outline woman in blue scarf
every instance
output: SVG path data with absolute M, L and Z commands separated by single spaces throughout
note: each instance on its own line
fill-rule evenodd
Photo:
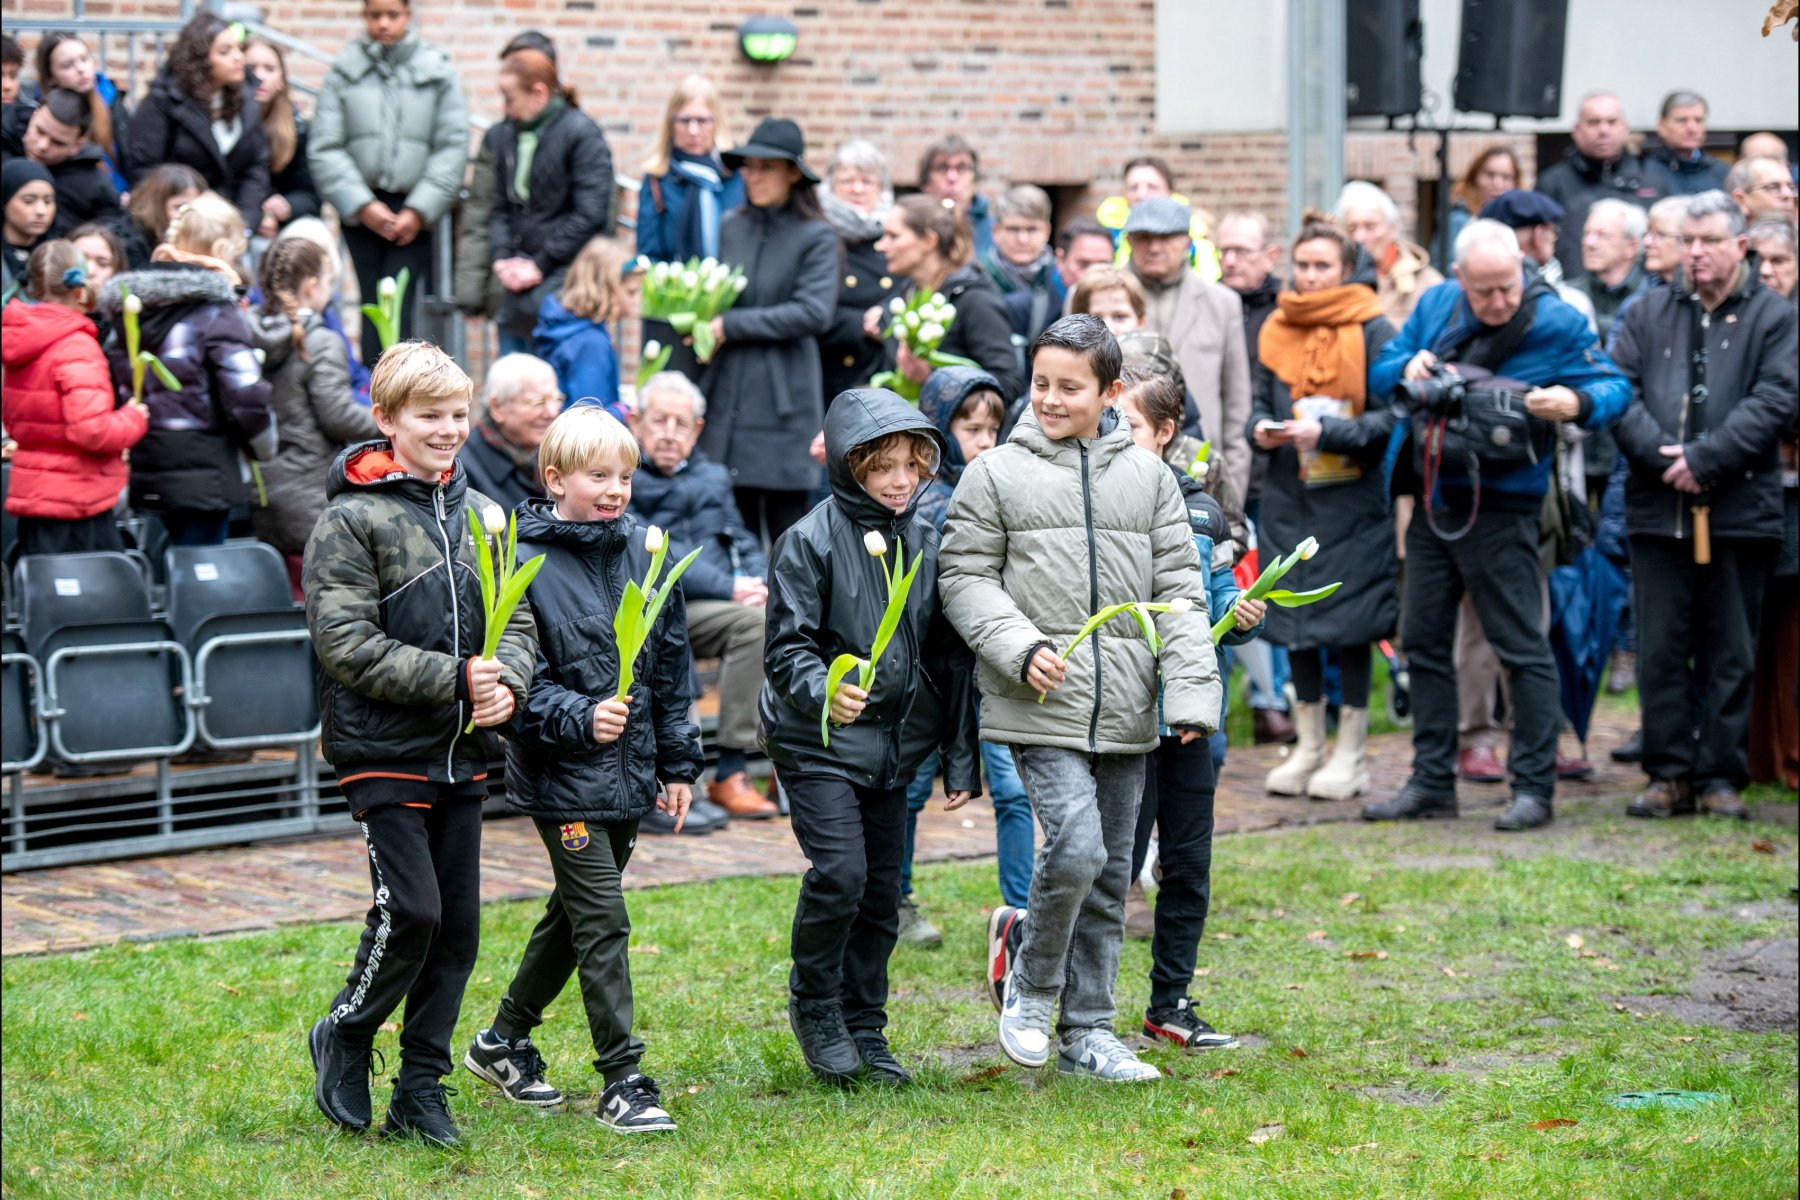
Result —
M 696 74 L 683 79 L 671 95 L 654 150 L 644 164 L 636 224 L 638 253 L 651 261 L 679 261 L 717 256 L 722 216 L 745 203 L 742 181 L 725 167 L 716 151 L 719 129 L 716 89 L 707 77 Z M 668 366 L 698 380 L 701 368 L 691 351 L 665 322 L 644 320 L 643 337 L 675 348 Z

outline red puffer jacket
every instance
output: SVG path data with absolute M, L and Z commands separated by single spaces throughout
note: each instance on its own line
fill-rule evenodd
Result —
M 16 516 L 73 520 L 95 516 L 114 507 L 127 482 L 128 469 L 121 453 L 144 437 L 147 425 L 145 413 L 133 407 L 116 408 L 109 369 L 92 320 L 75 310 L 53 303 L 30 303 L 15 299 L 0 314 L 0 359 L 4 364 L 3 416 L 7 435 L 17 443 L 5 509 Z

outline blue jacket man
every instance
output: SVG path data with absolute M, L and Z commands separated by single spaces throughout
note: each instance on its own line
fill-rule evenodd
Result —
M 1515 729 L 1510 762 L 1514 777 L 1512 804 L 1495 826 L 1503 831 L 1536 828 L 1551 820 L 1555 751 L 1560 722 L 1556 667 L 1546 638 L 1538 552 L 1540 515 L 1554 462 L 1555 422 L 1574 421 L 1593 431 L 1615 422 L 1630 401 L 1630 386 L 1608 358 L 1584 318 L 1524 264 L 1514 231 L 1496 220 L 1472 221 L 1457 240 L 1455 278 L 1426 292 L 1407 322 L 1370 368 L 1369 396 L 1393 396 L 1402 380 L 1425 380 L 1433 364 L 1463 363 L 1524 384 L 1530 454 L 1518 460 L 1483 451 L 1472 465 L 1463 454 L 1431 453 L 1443 426 L 1428 406 L 1407 398 L 1411 421 L 1397 429 L 1386 463 L 1392 473 L 1409 438 L 1413 447 L 1402 472 L 1419 504 L 1407 531 L 1403 634 L 1408 651 L 1415 713 L 1413 774 L 1397 797 L 1364 807 L 1365 820 L 1454 816 L 1458 710 L 1454 650 L 1457 608 L 1466 592 L 1511 683 Z

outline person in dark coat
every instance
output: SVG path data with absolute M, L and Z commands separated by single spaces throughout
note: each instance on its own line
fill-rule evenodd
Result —
M 48 168 L 56 194 L 57 208 L 50 236 L 62 236 L 79 225 L 98 221 L 116 229 L 122 222 L 119 195 L 110 180 L 101 149 L 89 141 L 91 111 L 85 99 L 73 91 L 56 87 L 45 94 L 43 103 L 35 107 L 21 103 L 6 106 L 0 114 L 0 160 L 23 156 Z
M 107 348 L 115 391 L 121 404 L 130 400 L 132 372 L 119 326 L 124 286 L 141 305 L 141 347 L 157 355 L 182 388 L 169 391 L 155 372 L 146 373 L 143 390 L 149 413 L 148 433 L 132 450 L 130 496 L 133 507 L 158 511 L 175 545 L 209 545 L 225 541 L 230 510 L 252 498 L 241 469 L 240 454 L 267 461 L 274 457 L 278 436 L 268 383 L 253 352 L 255 340 L 230 279 L 216 270 L 180 262 L 162 263 L 114 277 L 102 290 L 99 309 L 114 327 Z
M 653 150 L 643 163 L 636 218 L 637 253 L 652 261 L 679 262 L 718 256 L 723 218 L 744 204 L 744 181 L 719 157 L 720 113 L 716 88 L 707 76 L 695 74 L 683 78 L 671 92 Z M 698 382 L 704 370 L 689 345 L 663 320 L 647 319 L 642 322 L 644 342 L 655 341 L 672 352 L 667 366 Z
M 1709 111 L 1706 99 L 1693 91 L 1675 90 L 1665 95 L 1660 106 L 1657 130 L 1659 143 L 1645 152 L 1647 170 L 1668 195 L 1696 195 L 1706 191 L 1724 188 L 1729 169 L 1728 164 L 1704 152 Z
M 713 319 L 712 330 L 718 347 L 705 372 L 702 388 L 709 399 L 709 418 L 700 440 L 701 449 L 731 472 L 739 509 L 749 529 L 771 544 L 805 512 L 820 474 L 807 449 L 824 418 L 818 339 L 829 330 L 838 286 L 838 241 L 823 215 L 815 191 L 818 177 L 804 161 L 804 137 L 794 121 L 770 117 L 759 124 L 748 142 L 723 155 L 726 165 L 744 177 L 747 201 L 723 221 L 719 261 L 744 270 L 748 284 L 731 309 Z
M 957 808 L 979 790 L 972 654 L 943 618 L 937 584 L 938 532 L 916 512 L 925 479 L 945 453 L 944 437 L 924 414 L 892 392 L 870 388 L 836 397 L 824 428 L 832 496 L 809 512 L 777 546 L 770 575 L 764 686 L 759 699 L 760 735 L 790 802 L 795 833 L 809 861 L 792 929 L 789 1015 L 808 1065 L 819 1077 L 841 1082 L 866 1070 L 885 1083 L 905 1083 L 910 1078 L 890 1052 L 885 1038 L 888 961 L 897 936 L 908 783 L 934 745 L 941 750 L 949 805 Z M 868 654 L 887 606 L 882 573 L 903 547 L 908 560 L 921 556 L 902 617 L 867 693 L 848 679 L 828 693 L 828 666 L 841 653 Z M 833 721 L 828 744 L 822 736 L 822 720 Z M 886 557 L 871 554 L 872 540 Z
M 271 192 L 262 204 L 262 219 L 257 231 L 261 237 L 274 238 L 280 227 L 297 218 L 320 216 L 321 200 L 313 181 L 307 155 L 309 125 L 296 109 L 287 79 L 285 60 L 278 46 L 265 38 L 253 37 L 246 44 L 246 63 L 256 86 L 255 96 L 261 112 L 261 121 L 270 156 Z
M 1628 128 L 1618 96 L 1599 91 L 1583 98 L 1571 136 L 1574 144 L 1567 149 L 1562 159 L 1541 170 L 1535 189 L 1549 196 L 1563 206 L 1564 216 L 1558 230 L 1556 257 L 1568 276 L 1581 272 L 1580 244 L 1589 207 L 1596 199 L 1611 196 L 1646 207 L 1666 193 L 1663 185 L 1627 147 Z
M 133 117 L 126 149 L 127 171 L 133 185 L 159 164 L 174 162 L 194 167 L 212 189 L 240 207 L 247 230 L 257 228 L 262 222 L 263 204 L 271 189 L 268 147 L 256 107 L 254 86 L 248 83 L 240 29 L 212 12 L 201 12 L 179 34 L 165 64 Z
M 1633 816 L 1664 817 L 1703 809 L 1718 816 L 1748 817 L 1740 793 L 1749 783 L 1748 736 L 1756 637 L 1765 578 L 1784 532 L 1780 445 L 1796 419 L 1796 327 L 1792 305 L 1761 285 L 1749 265 L 1741 212 L 1722 190 L 1693 197 L 1681 228 L 1687 261 L 1675 284 L 1645 293 L 1621 319 L 1614 345 L 1618 365 L 1632 385 L 1632 400 L 1615 433 L 1629 467 L 1625 509 L 1639 633 L 1638 681 L 1644 721 L 1643 767 L 1651 783 L 1626 809 Z M 1702 691 L 1696 740 L 1693 693 Z
M 1041 331 L 1061 316 L 1069 297 L 1049 244 L 1051 228 L 1051 203 L 1047 193 L 1034 185 L 1022 184 L 1007 190 L 995 204 L 994 245 L 977 259 L 1002 295 L 1012 321 L 1013 342 L 1021 381 L 1028 374 L 1026 349 Z
M 939 347 L 941 352 L 970 359 L 997 379 L 1009 400 L 1024 393 L 1024 378 L 1014 350 L 1012 317 L 1000 293 L 974 258 L 968 220 L 936 199 L 918 193 L 898 200 L 886 218 L 883 237 L 877 245 L 892 273 L 911 278 L 913 296 L 922 291 L 941 295 L 955 308 L 955 316 Z M 921 385 L 933 368 L 897 342 L 893 353 L 896 370 Z M 891 314 L 871 308 L 865 315 L 865 329 L 878 330 L 888 325 Z
M 0 265 L 6 299 L 23 292 L 26 286 L 29 255 L 47 236 L 56 216 L 56 201 L 52 175 L 43 165 L 28 159 L 10 159 L 0 167 L 0 205 L 4 206 L 4 234 L 0 238 Z
M 831 326 L 820 342 L 825 396 L 827 400 L 849 389 L 865 386 L 885 365 L 885 349 L 880 339 L 865 328 L 864 315 L 873 307 L 885 309 L 892 297 L 905 293 L 910 281 L 891 272 L 883 255 L 875 247 L 883 233 L 883 222 L 894 201 L 886 160 L 875 146 L 860 139 L 840 144 L 826 172 L 827 189 L 819 194 L 826 218 L 838 233 L 843 259 L 843 271 Z
M 494 203 L 489 219 L 489 249 L 495 274 L 506 291 L 497 318 L 502 353 L 527 352 L 545 296 L 556 292 L 569 265 L 592 237 L 611 231 L 613 172 L 611 150 L 597 125 L 576 106 L 575 92 L 558 82 L 556 62 L 540 50 L 520 49 L 507 56 L 499 75 L 506 119 L 491 128 L 484 138 L 484 150 L 492 160 L 495 180 Z
M 1352 282 L 1359 249 L 1347 232 L 1328 220 L 1315 219 L 1302 226 L 1292 250 L 1295 291 L 1282 292 L 1260 335 L 1258 355 L 1267 385 L 1256 390 L 1248 434 L 1259 455 L 1270 459 L 1260 506 L 1263 561 L 1289 554 L 1307 538 L 1317 538 L 1321 551 L 1289 572 L 1282 585 L 1297 592 L 1341 581 L 1337 594 L 1301 609 L 1270 608 L 1268 635 L 1288 647 L 1297 697 L 1298 746 L 1267 778 L 1270 792 L 1342 800 L 1369 790 L 1365 758 L 1373 642 L 1393 635 L 1398 615 L 1398 558 L 1380 465 L 1396 421 L 1389 403 L 1367 391 L 1367 368 L 1396 333 L 1383 314 L 1372 271 Z M 1328 759 L 1325 743 L 1324 663 L 1327 649 L 1335 652 L 1343 682 L 1337 749 Z
M 76 92 L 89 107 L 91 122 L 85 137 L 87 143 L 99 151 L 106 175 L 115 193 L 126 191 L 130 187 L 121 167 L 132 111 L 125 95 L 99 67 L 93 54 L 79 35 L 68 31 L 57 31 L 44 34 L 36 47 L 35 58 L 41 90 L 63 88 Z

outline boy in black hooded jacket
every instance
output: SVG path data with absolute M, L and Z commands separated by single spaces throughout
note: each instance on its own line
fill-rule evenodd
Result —
M 809 1067 L 826 1081 L 846 1082 L 867 1067 L 874 1081 L 899 1085 L 910 1078 L 889 1051 L 885 1036 L 888 959 L 896 941 L 909 781 L 933 746 L 941 746 L 949 807 L 958 807 L 978 791 L 972 656 L 941 616 L 936 583 L 938 531 L 915 512 L 924 486 L 945 455 L 944 438 L 929 420 L 891 391 L 859 389 L 842 393 L 832 402 L 824 429 L 831 496 L 788 530 L 775 547 L 770 573 L 764 686 L 759 699 L 759 733 L 789 798 L 794 833 L 813 866 L 804 877 L 793 926 L 789 1016 Z M 841 654 L 869 656 L 888 601 L 885 573 L 923 554 L 895 635 L 878 663 L 870 692 L 857 687 L 854 670 L 828 697 L 828 666 Z M 828 708 L 833 726 L 828 745 L 820 735 Z
M 572 974 L 576 972 L 604 1087 L 595 1118 L 621 1134 L 675 1129 L 654 1081 L 638 1070 L 645 1046 L 632 1030 L 634 1010 L 628 959 L 630 922 L 620 884 L 642 818 L 655 806 L 673 815 L 679 831 L 703 764 L 697 728 L 693 723 L 685 610 L 678 584 L 669 592 L 635 666 L 636 680 L 624 700 L 614 699 L 621 673 L 614 618 L 628 582 L 645 580 L 661 530 L 641 525 L 627 510 L 640 449 L 631 433 L 597 404 L 579 404 L 556 418 L 538 451 L 549 500 L 526 499 L 517 510 L 520 558 L 546 557 L 526 596 L 542 634 L 533 686 L 509 729 L 506 757 L 509 807 L 531 816 L 548 851 L 555 887 L 490 1027 L 477 1034 L 463 1065 L 514 1101 L 539 1107 L 561 1103 L 562 1095 L 544 1079 L 545 1063 L 529 1037 Z M 669 562 L 658 586 L 668 590 Z

